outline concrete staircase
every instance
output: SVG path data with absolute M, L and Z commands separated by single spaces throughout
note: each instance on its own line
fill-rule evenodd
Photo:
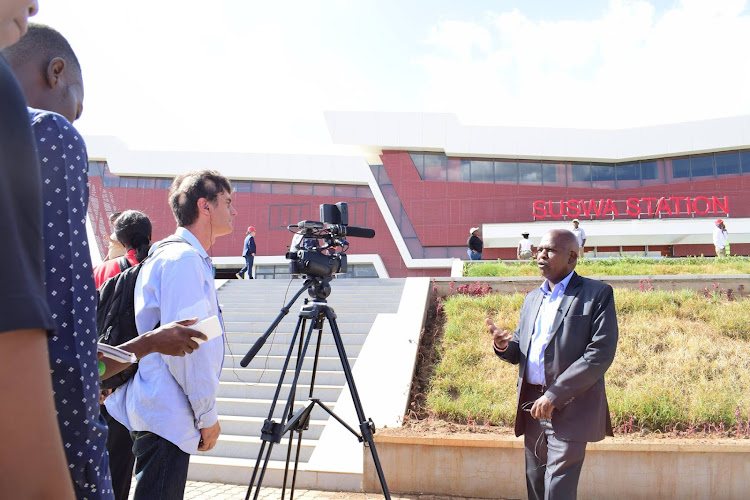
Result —
M 255 342 L 266 330 L 303 282 L 295 279 L 290 285 L 288 280 L 228 280 L 218 290 L 227 336 L 224 364 L 217 401 L 222 433 L 214 450 L 191 457 L 189 479 L 240 484 L 248 484 L 262 443 L 259 437 L 280 377 L 282 368 L 306 293 L 301 296 L 247 368 L 241 368 L 240 361 Z M 354 367 L 373 324 L 380 313 L 393 316 L 398 312 L 406 279 L 342 279 L 332 281 L 332 292 L 327 302 L 337 314 L 337 321 L 350 364 Z M 361 488 L 361 473 L 334 471 L 319 462 L 314 471 L 307 466 L 330 416 L 317 405 L 312 412 L 309 430 L 305 431 L 301 445 L 297 487 L 355 491 Z M 345 379 L 328 323 L 324 327 L 313 396 L 333 409 L 340 398 L 350 397 L 348 390 L 342 395 Z M 273 448 L 263 486 L 280 486 L 282 482 L 289 435 Z M 318 335 L 313 335 L 305 358 L 295 397 L 295 409 L 304 407 L 308 399 L 315 345 Z M 273 417 L 277 422 L 283 414 L 290 388 L 296 359 L 293 355 Z M 361 396 L 364 401 L 358 378 L 354 377 Z M 356 438 L 350 434 L 348 438 L 356 445 Z M 341 425 L 331 418 L 332 426 Z M 297 352 L 296 342 L 292 353 Z

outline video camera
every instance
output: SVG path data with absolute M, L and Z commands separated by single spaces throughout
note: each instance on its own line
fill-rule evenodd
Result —
M 327 277 L 334 274 L 347 273 L 347 261 L 346 252 L 349 247 L 346 236 L 368 238 L 372 238 L 376 235 L 373 229 L 353 226 L 349 226 L 348 205 L 345 201 L 334 204 L 320 204 L 320 221 L 312 221 L 304 220 L 295 225 L 288 226 L 289 230 L 295 233 L 286 256 L 290 261 L 290 273 L 294 275 L 304 275 L 312 277 Z

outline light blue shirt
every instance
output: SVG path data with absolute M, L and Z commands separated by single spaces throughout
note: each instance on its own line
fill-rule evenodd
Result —
M 536 320 L 527 359 L 526 374 L 526 380 L 529 384 L 546 386 L 546 380 L 544 370 L 544 353 L 550 337 L 552 325 L 558 312 L 564 292 L 573 275 L 573 271 L 550 291 L 549 283 L 546 279 L 540 288 L 543 294 L 541 305 Z
M 224 356 L 224 335 L 202 343 L 199 349 L 182 357 L 169 356 L 156 353 L 141 358 L 136 375 L 107 398 L 105 403 L 109 413 L 131 431 L 150 431 L 168 440 L 187 453 L 197 453 L 201 429 L 217 424 L 218 416 L 215 403 Z M 164 325 L 173 321 L 196 317 L 202 320 L 214 315 L 221 317 L 214 282 L 211 259 L 197 239 L 189 230 L 179 227 L 174 234 L 190 244 L 174 243 L 150 251 L 153 255 L 142 267 L 136 283 L 135 299 L 136 325 L 140 335 L 152 330 L 158 322 Z

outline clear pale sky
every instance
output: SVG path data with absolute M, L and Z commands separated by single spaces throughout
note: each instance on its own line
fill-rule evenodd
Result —
M 86 135 L 115 135 L 134 149 L 316 153 L 333 151 L 323 115 L 324 110 L 451 112 L 465 124 L 600 128 L 618 128 L 750 114 L 750 9 L 744 0 L 611 1 L 581 0 L 495 1 L 473 0 L 305 0 L 263 1 L 247 0 L 177 1 L 39 0 L 40 12 L 32 21 L 52 25 L 66 36 L 77 53 L 84 71 L 85 97 L 83 118 L 75 124 Z

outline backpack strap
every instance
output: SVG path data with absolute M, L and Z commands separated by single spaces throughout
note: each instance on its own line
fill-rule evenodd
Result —
M 121 256 L 123 257 L 118 258 L 117 262 L 120 270 L 120 272 L 122 272 L 131 267 L 132 267 L 132 265 L 126 256 Z

